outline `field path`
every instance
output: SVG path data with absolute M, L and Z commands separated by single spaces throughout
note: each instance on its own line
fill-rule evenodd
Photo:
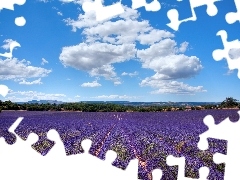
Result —
M 147 162 L 143 160 L 141 156 L 137 153 L 137 151 L 135 147 L 130 139 L 129 135 L 127 133 L 126 134 L 122 128 L 122 132 L 133 151 L 135 156 L 138 160 L 139 161 L 139 165 L 147 172 L 148 172 L 147 166 Z M 149 180 L 152 180 L 152 174 L 150 173 L 147 174 Z
M 114 125 L 110 127 L 110 128 L 106 134 L 103 138 L 101 142 L 101 144 L 99 148 L 95 151 L 94 155 L 98 157 L 99 153 L 100 153 L 103 146 L 106 140 L 110 135 L 112 131 L 117 124 L 119 122 L 115 122 L 117 123 L 114 123 Z

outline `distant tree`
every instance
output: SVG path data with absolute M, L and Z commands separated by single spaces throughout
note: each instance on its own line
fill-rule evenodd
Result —
M 0 112 L 1 114 L 3 102 L 0 100 Z
M 238 100 L 235 99 L 231 97 L 227 97 L 220 105 L 221 106 L 227 108 L 235 107 L 239 105 Z
M 179 111 L 184 111 L 184 107 L 179 107 Z

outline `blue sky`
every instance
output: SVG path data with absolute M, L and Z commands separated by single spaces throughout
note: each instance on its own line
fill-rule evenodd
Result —
M 240 26 L 239 21 L 229 25 L 224 18 L 228 12 L 236 12 L 236 8 L 233 0 L 224 0 L 215 3 L 218 9 L 217 15 L 209 16 L 206 12 L 206 6 L 196 7 L 195 12 L 197 16 L 197 21 L 188 21 L 180 24 L 178 32 L 166 25 L 170 22 L 166 13 L 171 9 L 178 9 L 180 20 L 192 17 L 189 1 L 160 1 L 161 9 L 156 12 L 146 11 L 143 6 L 135 10 L 131 8 L 132 1 L 123 0 L 124 13 L 102 21 L 96 21 L 96 16 L 94 12 L 85 13 L 82 8 L 83 0 L 28 0 L 22 5 L 14 4 L 14 10 L 7 9 L 0 6 L 0 53 L 9 52 L 9 43 L 16 41 L 22 46 L 13 49 L 12 58 L 0 56 L 0 84 L 7 85 L 10 90 L 6 97 L 0 96 L 0 100 L 10 100 L 16 102 L 45 99 L 70 102 L 81 101 L 95 101 L 99 100 L 110 101 L 178 101 L 191 102 L 196 101 L 219 102 L 230 96 L 240 100 L 240 80 L 237 75 L 237 69 L 230 71 L 226 60 L 215 61 L 212 56 L 212 52 L 216 49 L 223 49 L 221 37 L 215 34 L 220 30 L 225 30 L 228 34 L 228 41 L 240 39 L 239 34 Z M 17 26 L 14 22 L 15 18 L 23 16 L 27 23 L 23 26 Z M 118 2 L 113 0 L 102 3 L 106 6 Z M 234 57 L 239 57 L 239 51 L 235 51 Z

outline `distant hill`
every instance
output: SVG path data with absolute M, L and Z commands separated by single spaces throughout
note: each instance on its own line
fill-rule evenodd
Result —
M 176 107 L 185 106 L 198 106 L 211 104 L 212 105 L 216 105 L 222 103 L 220 102 L 139 102 L 121 101 L 79 101 L 79 103 L 97 104 L 114 104 L 130 106 L 178 106 Z M 55 104 L 63 104 L 68 102 L 64 102 L 55 100 L 42 100 L 36 101 L 38 100 L 31 100 L 33 101 L 23 102 L 17 102 L 15 103 L 22 104 L 27 103 L 31 103 L 48 104 L 46 103 Z

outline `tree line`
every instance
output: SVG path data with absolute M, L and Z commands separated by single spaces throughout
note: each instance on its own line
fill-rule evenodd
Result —
M 122 105 L 110 103 L 109 104 L 101 103 L 82 103 L 84 102 L 76 103 L 69 103 L 55 104 L 45 103 L 47 104 L 29 103 L 19 104 L 12 102 L 9 100 L 4 102 L 0 100 L 0 112 L 3 110 L 15 110 L 38 111 L 70 111 L 93 112 L 150 112 L 173 111 L 195 110 L 208 109 L 215 109 L 232 108 L 236 108 L 240 109 L 240 103 L 235 99 L 231 97 L 227 97 L 224 101 L 219 104 L 209 104 L 201 106 L 193 106 L 189 107 L 183 106 L 178 107 L 174 106 L 158 106 L 154 105 L 148 106 L 142 106 Z

